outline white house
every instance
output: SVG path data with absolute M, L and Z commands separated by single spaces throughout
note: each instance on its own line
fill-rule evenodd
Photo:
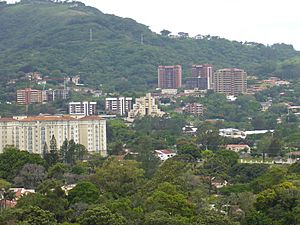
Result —
M 168 149 L 164 150 L 155 150 L 155 152 L 156 156 L 160 158 L 161 161 L 164 161 L 176 155 L 176 153 L 170 150 L 166 150 Z

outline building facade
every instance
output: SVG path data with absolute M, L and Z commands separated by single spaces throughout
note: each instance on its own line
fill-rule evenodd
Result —
M 39 103 L 55 101 L 56 100 L 67 99 L 69 95 L 69 91 L 64 89 L 50 90 L 37 90 L 29 88 L 27 88 L 23 89 L 17 90 L 17 104 L 27 105 L 33 103 Z
M 130 110 L 132 109 L 133 103 L 133 99 L 130 97 L 113 97 L 109 98 L 106 98 L 105 101 L 105 108 L 106 112 L 111 113 L 117 114 L 123 116 L 127 115 Z
M 202 65 L 192 65 L 192 77 L 197 78 L 202 78 L 203 81 L 201 83 L 205 84 L 204 80 L 206 80 L 206 83 L 205 88 L 201 87 L 201 89 L 212 89 L 213 87 L 213 69 L 212 65 L 208 64 L 204 64 Z
M 227 95 L 235 95 L 247 93 L 247 73 L 243 70 L 241 69 L 232 68 L 228 69 L 221 69 L 214 73 L 214 91 L 219 93 L 223 93 Z
M 106 121 L 100 117 L 96 116 L 89 116 L 78 119 L 70 116 L 39 116 L 35 117 L 24 117 L 4 118 L 0 118 L 0 154 L 6 146 L 14 146 L 22 150 L 26 150 L 31 153 L 41 154 L 45 143 L 50 147 L 50 141 L 53 135 L 57 142 L 58 149 L 63 144 L 64 140 L 74 140 L 74 142 L 84 145 L 90 153 L 96 152 L 101 154 L 103 156 L 107 156 L 106 135 Z
M 152 97 L 150 92 L 144 97 L 138 98 L 136 99 L 136 103 L 134 104 L 132 109 L 128 114 L 128 119 L 129 121 L 139 117 L 148 116 L 156 116 L 161 117 L 166 113 L 159 109 L 157 104 L 155 102 L 155 98 Z
M 182 69 L 181 65 L 175 65 L 171 66 L 159 66 L 158 69 L 158 87 L 164 89 L 176 89 L 181 88 L 182 84 Z
M 47 102 L 51 102 L 57 100 L 64 100 L 68 98 L 69 96 L 69 90 L 63 89 L 57 89 L 55 90 L 46 90 L 44 91 L 46 96 L 46 100 Z
M 97 103 L 95 102 L 91 102 L 85 101 L 83 102 L 70 102 L 69 105 L 69 114 L 72 115 L 83 116 L 96 115 L 96 107 Z
M 189 103 L 191 104 L 187 104 L 184 108 L 184 112 L 190 114 L 192 114 L 198 116 L 203 115 L 203 113 L 204 109 L 202 104 L 198 103 Z
M 27 105 L 33 103 L 42 103 L 43 101 L 43 97 L 42 90 L 37 90 L 29 88 L 24 88 L 26 89 L 17 90 L 17 98 L 16 103 L 18 104 Z
M 186 87 L 189 89 L 198 89 L 203 90 L 208 89 L 208 82 L 207 78 L 203 77 L 205 78 L 199 77 L 190 77 L 186 78 Z

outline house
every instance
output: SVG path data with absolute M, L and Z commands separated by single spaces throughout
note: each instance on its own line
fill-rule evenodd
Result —
M 225 129 L 219 129 L 219 135 L 223 137 L 238 138 L 240 138 L 245 139 L 246 137 L 246 136 L 245 132 L 242 131 L 238 129 L 232 128 L 227 128 Z
M 5 208 L 9 208 L 14 207 L 17 203 L 18 199 L 19 199 L 23 196 L 28 194 L 35 193 L 35 190 L 31 189 L 19 188 L 10 188 L 9 191 L 13 193 L 14 193 L 14 197 L 13 195 L 11 199 L 5 199 L 4 197 L 4 193 L 2 192 L 0 192 L 0 207 Z
M 33 189 L 17 188 L 10 188 L 9 190 L 14 192 L 15 194 L 15 199 L 17 200 L 23 196 L 24 195 L 30 194 L 31 192 L 31 194 L 35 193 L 35 190 Z
M 214 176 L 211 180 L 211 185 L 216 188 L 218 189 L 228 185 L 228 182 L 226 180 L 218 179 L 215 177 Z
M 195 127 L 190 125 L 187 125 L 183 127 L 182 130 L 184 134 L 196 135 L 197 133 L 198 128 Z
M 161 161 L 164 161 L 176 155 L 176 153 L 171 150 L 164 149 L 166 150 L 155 150 L 155 152 L 156 156 L 160 158 Z
M 77 186 L 75 185 L 77 184 L 68 184 L 70 185 L 65 185 L 60 188 L 64 191 L 67 196 L 69 192 L 70 191 Z
M 243 150 L 248 153 L 250 153 L 250 147 L 248 145 L 244 144 L 230 144 L 226 145 L 226 149 L 228 150 L 231 150 L 235 152 L 241 152 L 239 151 Z

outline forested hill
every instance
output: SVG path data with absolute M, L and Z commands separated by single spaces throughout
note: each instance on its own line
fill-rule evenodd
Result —
M 184 67 L 184 77 L 190 76 L 189 66 L 192 64 L 211 63 L 217 68 L 228 67 L 236 67 L 245 69 L 248 73 L 263 76 L 275 73 L 290 78 L 298 77 L 300 53 L 294 50 L 291 45 L 281 44 L 266 46 L 256 43 L 242 43 L 217 37 L 205 36 L 200 39 L 182 37 L 178 38 L 171 38 L 154 33 L 146 26 L 138 23 L 131 19 L 105 14 L 94 8 L 86 6 L 80 2 L 62 3 L 55 3 L 48 0 L 23 0 L 19 3 L 11 5 L 0 3 L 0 73 L 2 81 L 20 77 L 26 72 L 39 71 L 45 75 L 56 76 L 73 75 L 80 74 L 85 82 L 96 86 L 100 84 L 121 92 L 131 90 L 144 90 L 155 86 L 157 81 L 157 65 L 180 64 Z M 199 34 L 202 29 L 199 25 Z M 288 72 L 282 73 L 283 69 Z

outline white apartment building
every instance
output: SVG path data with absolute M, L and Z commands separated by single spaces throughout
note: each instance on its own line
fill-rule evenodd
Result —
M 69 105 L 69 114 L 72 115 L 83 116 L 96 115 L 96 107 L 97 103 L 95 102 L 91 102 L 85 101 L 83 102 L 70 102 Z
M 165 113 L 159 109 L 157 104 L 155 102 L 155 98 L 152 97 L 150 92 L 144 97 L 138 98 L 137 97 L 136 102 L 133 106 L 133 108 L 128 114 L 128 121 L 133 121 L 134 119 L 134 118 L 146 116 L 156 116 L 161 117 L 166 114 Z
M 118 115 L 124 116 L 132 109 L 132 105 L 133 101 L 131 97 L 111 97 L 105 99 L 105 108 L 106 112 L 111 113 L 120 114 Z
M 49 146 L 53 134 L 56 140 L 58 149 L 62 145 L 65 139 L 69 140 L 73 139 L 77 143 L 84 145 L 90 153 L 98 152 L 103 156 L 107 156 L 106 133 L 106 121 L 100 117 L 96 116 L 87 116 L 79 119 L 69 116 L 38 116 L 36 117 L 24 117 L 4 118 L 0 118 L 0 154 L 6 146 L 14 146 L 22 150 L 26 150 L 31 153 L 41 154 L 45 143 Z

